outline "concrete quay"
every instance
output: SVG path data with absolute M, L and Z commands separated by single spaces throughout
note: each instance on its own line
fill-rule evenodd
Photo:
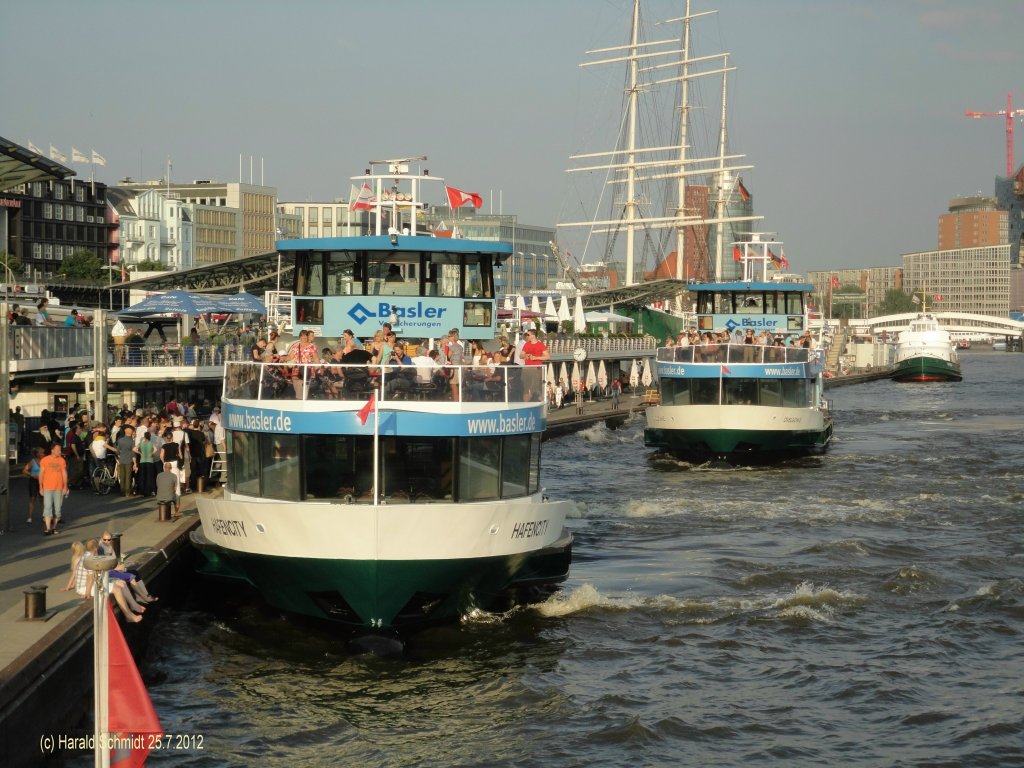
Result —
M 193 494 L 186 495 L 182 504 L 183 518 L 174 522 L 158 522 L 156 499 L 123 498 L 115 493 L 102 497 L 88 490 L 72 491 L 63 506 L 63 532 L 49 536 L 42 535 L 41 507 L 38 503 L 32 524 L 27 523 L 27 482 L 16 476 L 10 485 L 12 530 L 0 535 L 0 765 L 34 765 L 54 756 L 41 749 L 43 736 L 74 735 L 70 732 L 92 708 L 93 667 L 92 648 L 92 600 L 84 600 L 73 591 L 62 591 L 70 576 L 71 542 L 97 537 L 105 530 L 121 534 L 121 553 L 133 564 L 157 596 L 188 558 L 175 557 L 184 550 L 191 551 L 187 533 L 198 524 Z M 47 586 L 45 620 L 25 620 L 25 590 L 35 586 Z M 136 645 L 146 637 L 146 618 L 138 624 L 122 625 L 129 644 Z M 146 612 L 160 610 L 157 603 Z

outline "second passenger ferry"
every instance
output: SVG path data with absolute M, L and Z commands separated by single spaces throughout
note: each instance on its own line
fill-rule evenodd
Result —
M 398 632 L 452 619 L 516 599 L 538 599 L 567 577 L 573 538 L 564 525 L 571 502 L 547 500 L 541 485 L 541 439 L 545 426 L 544 367 L 505 365 L 481 368 L 458 364 L 456 350 L 449 346 L 449 363 L 438 368 L 423 354 L 412 365 L 373 364 L 367 351 L 355 350 L 324 363 L 286 361 L 227 363 L 222 408 L 228 437 L 226 486 L 222 497 L 198 499 L 202 528 L 193 539 L 216 570 L 249 581 L 276 607 L 372 632 Z M 424 183 L 444 180 L 409 172 L 409 161 L 385 161 L 385 167 L 354 179 L 363 186 L 371 220 L 369 236 L 278 241 L 281 259 L 294 265 L 292 315 L 294 332 L 313 331 L 316 349 L 349 334 L 368 340 L 388 322 L 412 358 L 428 340 L 493 340 L 496 328 L 494 273 L 511 256 L 511 247 L 503 243 L 431 237 L 417 230 Z
M 743 281 L 690 285 L 690 292 L 696 296 L 696 334 L 678 346 L 659 348 L 655 366 L 661 389 L 661 403 L 646 410 L 645 444 L 688 458 L 767 461 L 826 450 L 832 436 L 832 417 L 823 393 L 823 351 L 810 348 L 806 300 L 813 290 L 813 285 L 767 279 L 768 264 L 782 261 L 771 249 L 782 245 L 778 241 L 766 242 L 753 235 L 753 241 L 735 244 L 733 257 L 743 262 Z

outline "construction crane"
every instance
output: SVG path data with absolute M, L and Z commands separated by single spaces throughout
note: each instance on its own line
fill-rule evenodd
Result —
M 559 263 L 562 269 L 563 275 L 566 279 L 570 280 L 577 292 L 583 292 L 585 288 L 579 276 L 578 271 L 569 261 L 566 254 L 563 254 L 555 242 L 549 242 L 549 248 Z
M 1013 118 L 1019 116 L 1024 117 L 1024 109 L 1014 110 L 1012 106 L 1012 93 L 1009 93 L 1007 99 L 1007 109 L 994 112 L 983 112 L 965 111 L 965 116 L 973 118 L 1005 116 L 1006 124 L 1006 177 L 1011 177 L 1014 172 L 1014 142 L 1013 135 L 1014 131 Z

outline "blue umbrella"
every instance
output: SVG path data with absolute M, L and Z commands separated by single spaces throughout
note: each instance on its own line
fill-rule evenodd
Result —
M 244 292 L 225 295 L 210 295 L 196 294 L 181 290 L 174 290 L 148 297 L 141 302 L 118 312 L 119 316 L 136 317 L 158 314 L 175 313 L 193 315 L 212 313 L 247 313 L 266 314 L 267 310 L 263 302 L 256 297 Z

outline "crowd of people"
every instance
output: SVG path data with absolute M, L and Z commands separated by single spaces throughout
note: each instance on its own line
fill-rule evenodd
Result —
M 13 303 L 7 314 L 8 324 L 13 325 L 48 327 L 79 327 L 86 328 L 91 326 L 93 318 L 80 313 L 77 309 L 72 309 L 62 321 L 50 315 L 49 299 L 43 298 L 37 302 L 34 313 L 30 316 L 28 307 Z
M 218 480 L 212 474 L 215 455 L 226 451 L 226 436 L 220 415 L 220 407 L 209 402 L 185 403 L 172 398 L 164 406 L 122 410 L 107 421 L 98 420 L 89 409 L 74 407 L 62 426 L 47 409 L 43 411 L 39 427 L 27 435 L 29 458 L 21 469 L 29 484 L 27 521 L 32 524 L 38 505 L 42 518 L 44 536 L 60 533 L 63 520 L 63 504 L 72 489 L 87 489 L 99 493 L 93 476 L 96 468 L 109 467 L 123 498 L 156 497 L 157 501 L 174 502 L 174 516 L 180 515 L 180 497 L 197 489 L 200 478 Z M 19 424 L 16 414 L 12 411 L 12 423 Z
M 467 346 L 455 327 L 439 342 L 399 339 L 388 322 L 381 329 L 361 342 L 350 329 L 345 329 L 335 345 L 324 345 L 324 339 L 317 340 L 312 332 L 300 331 L 298 340 L 286 348 L 279 347 L 276 334 L 255 340 L 250 350 L 251 361 L 275 364 L 265 367 L 261 380 L 261 398 L 350 399 L 382 387 L 386 398 L 396 398 L 412 392 L 433 399 L 451 398 L 458 401 L 460 386 L 465 398 L 484 399 L 500 385 L 503 392 L 506 378 L 498 366 L 535 366 L 550 360 L 550 354 L 534 330 L 528 330 L 518 345 L 511 344 L 506 336 L 501 338 L 496 349 L 488 350 L 482 342 L 474 340 Z M 470 372 L 463 374 L 457 369 L 467 366 Z

